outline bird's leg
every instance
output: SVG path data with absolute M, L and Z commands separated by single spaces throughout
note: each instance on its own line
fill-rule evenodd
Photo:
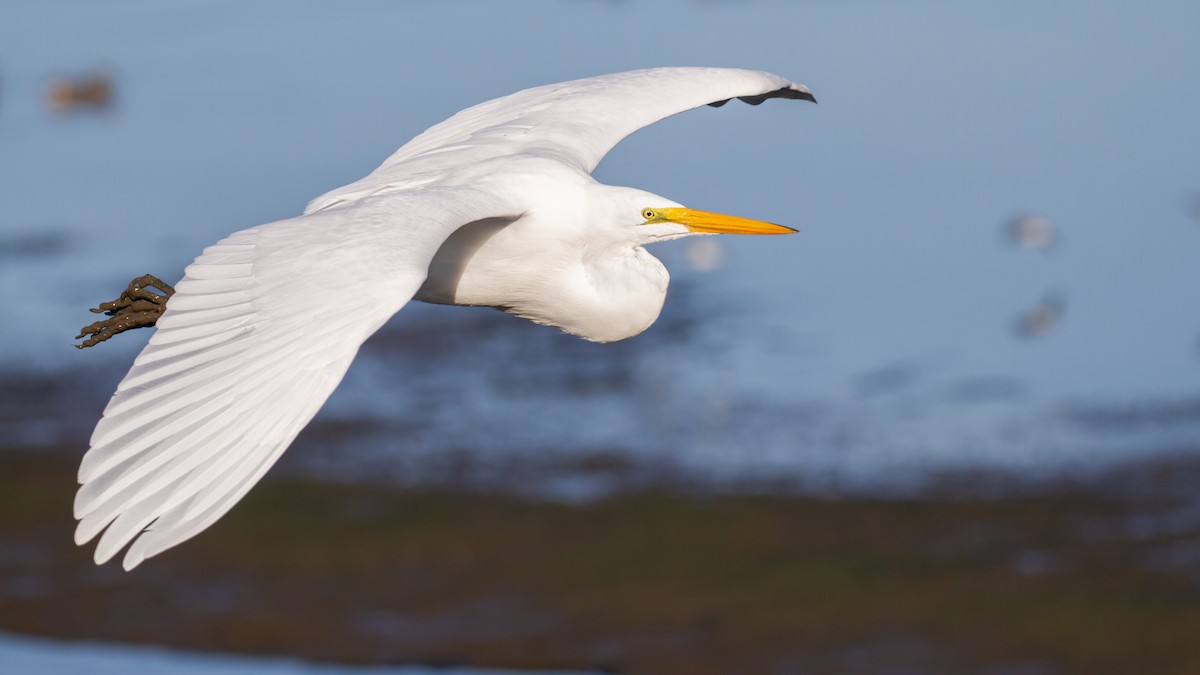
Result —
M 165 309 L 167 300 L 175 293 L 174 288 L 154 276 L 147 274 L 132 280 L 124 292 L 114 301 L 101 303 L 98 307 L 89 309 L 94 313 L 103 313 L 112 318 L 95 322 L 83 328 L 76 339 L 86 338 L 83 342 L 74 346 L 80 349 L 93 346 L 127 330 L 154 325 Z M 150 288 L 162 290 L 162 294 L 153 292 Z

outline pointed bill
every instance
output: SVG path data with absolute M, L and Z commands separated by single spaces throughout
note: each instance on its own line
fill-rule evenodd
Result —
M 661 220 L 672 222 L 685 226 L 691 231 L 697 233 L 724 234 L 788 234 L 797 233 L 796 229 L 772 223 L 734 216 L 685 208 L 664 208 L 657 210 Z

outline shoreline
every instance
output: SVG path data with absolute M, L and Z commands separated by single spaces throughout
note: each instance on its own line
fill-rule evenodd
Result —
M 69 509 L 75 464 L 68 451 L 6 450 L 0 480 L 0 631 L 249 654 L 273 654 L 340 663 L 432 664 L 664 673 L 890 671 L 902 664 L 928 672 L 992 672 L 1001 666 L 1033 673 L 1189 673 L 1200 667 L 1200 649 L 1192 639 L 1200 614 L 1200 511 L 1197 462 L 1167 462 L 1117 470 L 1098 483 L 1055 486 L 998 498 L 937 497 L 852 499 L 742 494 L 675 494 L 647 489 L 575 504 L 467 491 L 406 490 L 383 486 L 334 484 L 271 476 L 209 531 L 126 574 L 114 563 L 96 568 L 87 550 L 72 546 Z

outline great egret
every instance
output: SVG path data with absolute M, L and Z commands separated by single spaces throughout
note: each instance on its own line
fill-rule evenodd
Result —
M 646 191 L 600 184 L 589 175 L 609 149 L 633 131 L 668 116 L 706 104 L 720 106 L 734 97 L 756 105 L 769 98 L 815 100 L 807 88 L 767 72 L 714 68 L 658 68 L 607 75 L 533 88 L 468 108 L 411 140 L 363 179 L 315 199 L 301 216 L 239 231 L 209 247 L 192 263 L 157 321 L 157 329 L 108 404 L 82 460 L 74 509 L 80 546 L 104 530 L 93 557 L 102 564 L 132 540 L 123 562 L 125 570 L 201 532 L 231 508 L 267 471 L 334 390 L 363 342 L 411 299 L 444 304 L 491 306 L 597 342 L 621 340 L 642 332 L 658 318 L 669 282 L 666 268 L 643 248 L 647 244 L 702 233 L 770 234 L 795 232 L 779 225 L 691 209 Z

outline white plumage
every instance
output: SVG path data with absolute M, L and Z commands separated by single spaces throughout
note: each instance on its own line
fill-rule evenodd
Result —
M 78 545 L 102 533 L 94 557 L 102 564 L 132 541 L 123 563 L 126 569 L 201 532 L 232 507 L 269 469 L 337 386 L 362 343 L 411 299 L 450 304 L 491 306 L 597 341 L 619 340 L 640 333 L 658 317 L 669 280 L 665 269 L 643 245 L 697 233 L 790 233 L 790 228 L 690 209 L 647 192 L 598 184 L 589 174 L 616 142 L 647 124 L 694 107 L 740 98 L 755 104 L 772 97 L 814 100 L 805 87 L 765 72 L 709 68 L 660 68 L 604 76 L 533 88 L 466 109 L 408 142 L 367 177 L 315 199 L 302 216 L 240 231 L 205 249 L 186 271 L 149 341 L 107 406 L 81 464 L 75 507 Z

